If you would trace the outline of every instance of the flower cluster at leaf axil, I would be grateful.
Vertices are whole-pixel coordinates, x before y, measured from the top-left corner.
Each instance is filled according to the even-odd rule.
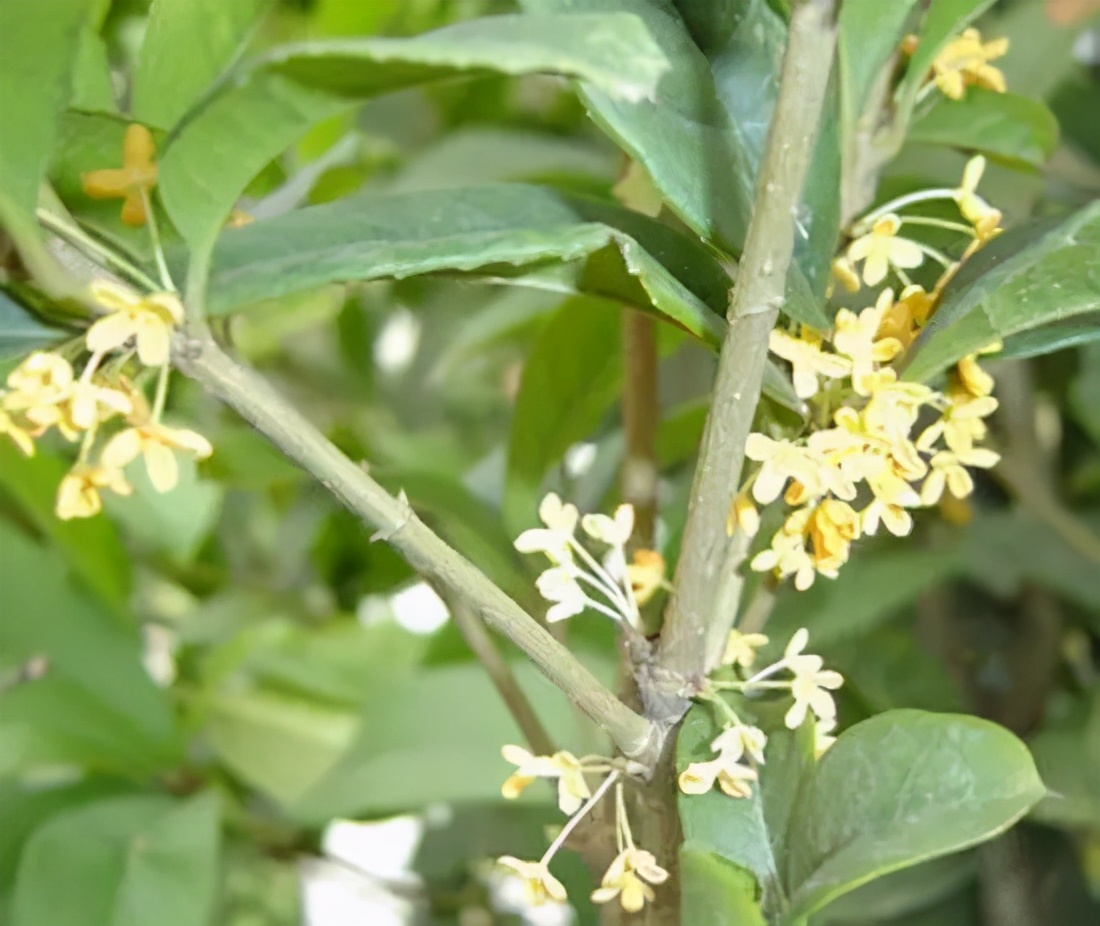
[[[731,507],[728,529],[755,536],[761,523],[757,505],[768,505],[781,498],[790,510],[769,545],[751,560],[752,569],[794,579],[795,588],[806,590],[818,575],[834,578],[848,559],[853,542],[882,528],[899,537],[913,528],[912,509],[938,504],[946,492],[958,500],[970,495],[974,484],[969,468],[992,468],[1000,457],[980,444],[987,436],[986,418],[997,408],[992,379],[978,364],[976,355],[965,357],[950,373],[944,390],[901,379],[895,366],[933,315],[945,287],[965,261],[998,233],[1001,214],[975,193],[985,165],[979,156],[968,162],[960,188],[918,191],[888,203],[853,224],[851,242],[834,264],[834,275],[851,293],[896,280],[867,298],[862,309],[840,308],[830,331],[818,332],[806,327],[773,331],[770,351],[790,364],[796,394],[806,405],[806,423],[801,435],[775,437],[756,432],[747,439],[746,457],[755,463]],[[961,256],[954,261],[920,241],[899,235],[906,225],[942,227],[968,240]],[[939,199],[955,202],[965,222],[903,216],[903,208]],[[906,272],[922,266],[929,259],[943,268],[931,291],[913,282]]]
[[[709,744],[715,758],[689,764],[678,778],[680,790],[690,795],[706,793],[716,786],[726,795],[736,798],[751,798],[763,764],[768,737],[762,729],[746,722],[726,698],[726,693],[733,693],[750,707],[754,698],[779,692],[792,700],[783,717],[785,728],[797,730],[812,716],[816,756],[823,754],[834,741],[832,733],[836,726],[836,705],[830,692],[842,686],[844,680],[839,673],[824,668],[822,657],[804,652],[808,642],[808,633],[804,628],[794,634],[780,660],[754,673],[758,650],[769,642],[761,633],[744,633],[735,629],[729,634],[720,669],[715,672],[698,698],[714,708],[722,732]]]
[[[193,430],[169,428],[161,421],[167,396],[171,338],[184,313],[179,297],[170,287],[148,198],[157,176],[152,137],[143,126],[132,125],[125,135],[123,169],[92,172],[84,177],[90,196],[124,196],[123,221],[135,226],[148,223],[167,290],[143,294],[120,283],[102,279],[91,283],[87,300],[98,314],[82,337],[53,351],[35,351],[7,376],[6,388],[0,389],[0,427],[26,456],[35,454],[35,441],[52,431],[79,447],[76,462],[58,486],[55,512],[63,520],[93,516],[101,511],[103,492],[129,496],[133,490],[123,470],[140,457],[155,491],[167,492],[179,482],[177,451],[202,459],[211,454],[211,444]],[[152,407],[141,388],[144,379],[155,380]],[[73,366],[79,358],[84,363],[79,373]]]

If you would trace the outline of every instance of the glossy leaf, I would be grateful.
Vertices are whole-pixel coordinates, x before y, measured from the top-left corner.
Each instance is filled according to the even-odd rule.
[[[161,926],[206,926],[212,915],[216,897],[220,835],[219,800],[211,793],[184,800],[152,795],[109,798],[56,815],[44,824],[28,841],[20,862],[13,903],[12,926],[140,926],[154,922]]]
[[[161,164],[160,191],[175,224],[194,249],[208,248],[238,196],[261,168],[287,148],[311,126],[344,110],[357,100],[443,77],[498,72],[514,74],[563,73],[588,79],[616,94],[636,99],[650,95],[667,63],[635,17],[617,15],[587,19],[581,43],[562,18],[501,16],[467,22],[408,39],[354,39],[307,43],[274,51],[254,67],[245,82],[206,99],[193,110],[168,147]]]
[[[697,926],[765,926],[765,920],[757,902],[755,880],[751,874],[715,854],[685,848],[680,852],[681,902],[682,921]]]
[[[1100,310],[1100,203],[1093,203],[1062,219],[1014,229],[999,237],[970,260],[949,288],[940,307],[914,347],[915,355],[905,371],[906,379],[926,380],[965,356],[1001,339],[1052,323]]]
[[[998,354],[998,358],[1030,358],[1085,345],[1100,339],[1100,311],[1086,313],[1063,322],[1058,322],[1005,338],[1003,349]]]
[[[57,119],[70,98],[70,74],[77,56],[81,34],[90,14],[91,0],[55,0],[45,16],[39,0],[6,0],[0,7],[0,112],[5,122],[0,137],[0,219],[20,246],[41,254],[35,215],[40,183],[46,172],[57,131]]]
[[[1043,102],[1023,96],[971,87],[961,101],[942,99],[922,117],[913,121],[907,137],[908,141],[945,145],[1035,166],[1042,166],[1057,147],[1059,132],[1057,119]]]
[[[1011,732],[986,721],[963,715],[941,715],[905,710],[886,712],[846,730],[821,760],[800,791],[794,808],[787,875],[791,890],[790,920],[807,915],[842,894],[878,876],[979,843],[1009,828],[1046,793],[1027,748]]]
[[[522,268],[560,261],[577,263],[576,290],[617,300],[671,319],[713,345],[718,343],[724,328],[726,273],[709,253],[688,239],[650,219],[604,203],[533,186],[500,184],[462,189],[402,194],[365,194],[306,209],[225,233],[214,256],[209,309],[214,313],[227,312],[243,304],[337,281],[404,277],[428,273],[473,274],[507,283]],[[539,285],[528,276],[521,285]],[[550,285],[560,289],[562,282],[556,278]]]
[[[222,0],[189,0],[183,4],[176,0],[154,0],[150,6],[148,19],[133,79],[131,109],[137,121],[169,130],[208,89],[232,61],[268,0],[237,0],[227,3]]]

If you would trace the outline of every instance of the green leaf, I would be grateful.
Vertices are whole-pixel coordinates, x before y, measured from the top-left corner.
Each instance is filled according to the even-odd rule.
[[[475,274],[505,283],[522,268],[558,260],[577,263],[576,290],[621,301],[670,319],[713,345],[721,342],[728,280],[720,265],[705,249],[656,221],[599,201],[524,184],[500,184],[463,189],[391,194],[362,194],[225,232],[215,253],[210,284],[210,312],[223,313],[250,302],[342,280],[363,280],[431,273]],[[523,285],[538,285],[526,276]]]
[[[823,912],[823,917],[828,923],[865,924],[870,921],[891,920],[928,907],[958,892],[976,878],[978,866],[976,852],[968,852],[939,858],[888,874],[867,883],[829,904]]]
[[[792,895],[788,921],[807,915],[842,894],[881,875],[976,844],[1008,829],[1046,793],[1027,748],[1011,732],[986,721],[963,715],[940,715],[907,710],[886,712],[845,731],[818,764],[800,791],[794,808],[787,873]]]
[[[229,65],[249,34],[262,8],[267,5],[268,0],[237,0],[227,3],[222,0],[189,0],[183,4],[176,0],[154,0],[149,9],[149,15],[133,78],[131,107],[134,116],[138,121],[164,129],[170,129],[208,89]]]
[[[939,309],[913,348],[915,354],[904,373],[907,379],[924,381],[964,357],[999,339],[1100,309],[1100,202],[1092,203],[1062,219],[1011,230],[995,240],[968,262],[948,290]]]
[[[90,25],[82,31],[72,78],[73,89],[70,104],[72,108],[91,112],[118,113],[118,108],[111,79],[110,66],[106,42],[96,29]]]
[[[43,325],[14,299],[5,289],[0,288],[0,360],[21,357],[35,349],[53,344],[62,339],[63,334],[57,330]]]
[[[1032,816],[1041,822],[1068,828],[1100,828],[1100,694],[1094,691],[1090,699],[1086,699],[1069,714],[1046,725],[1030,742],[1036,763],[1050,791],[1049,795],[1034,808]]]
[[[932,0],[918,31],[918,45],[898,86],[895,95],[898,110],[903,123],[908,120],[916,101],[921,86],[932,67],[933,61],[946,44],[978,16],[992,5],[995,0]]]
[[[882,72],[896,53],[903,37],[906,25],[918,0],[898,0],[885,4],[878,0],[845,0],[839,11],[838,60],[841,74],[842,100],[846,134],[854,131],[867,106],[870,94]]]
[[[159,190],[178,230],[197,252],[208,248],[238,196],[255,174],[313,125],[348,108],[353,102],[427,81],[451,76],[499,72],[514,74],[564,73],[589,79],[619,95],[634,99],[652,94],[658,77],[668,66],[642,24],[631,16],[615,15],[587,19],[588,34],[572,32],[572,21],[561,17],[500,16],[462,23],[408,39],[349,39],[307,43],[276,50],[258,62],[243,83],[203,100],[189,115],[162,157]],[[342,96],[305,87],[328,87]]]
[[[683,922],[698,926],[766,926],[764,917],[756,900],[756,881],[750,873],[715,854],[684,848],[679,855],[681,883],[681,913]]]
[[[942,99],[924,115],[913,122],[907,136],[907,141],[943,145],[975,151],[995,157],[1038,167],[1044,165],[1057,146],[1059,134],[1058,120],[1042,101],[1010,93],[999,93],[979,87],[970,87],[962,101]]]
[[[58,815],[46,822],[29,840],[21,858],[13,903],[12,926],[172,926],[206,926],[210,921],[216,897],[219,848],[219,800],[211,793],[183,801],[161,796],[119,797],[96,802]]]
[[[0,521],[0,613],[0,655],[5,665],[17,665],[33,658],[46,658],[46,677],[8,691],[0,704],[0,717],[4,730],[4,762],[9,768],[34,763],[39,758],[80,763],[134,775],[148,774],[178,759],[175,723],[166,694],[154,685],[140,664],[141,649],[136,632],[122,626],[87,595],[69,583],[62,562]]]
[[[1016,358],[1021,359],[1034,357],[1089,344],[1100,338],[1100,311],[1084,314],[1068,320],[1057,322],[1005,338],[1003,349],[998,352],[998,359]]]
[[[71,96],[70,72],[77,57],[82,30],[89,17],[91,0],[54,0],[46,16],[39,0],[6,0],[0,7],[0,109],[5,123],[0,136],[0,216],[7,230],[24,251],[43,259],[35,215],[39,191],[56,138],[58,117]]]
[[[130,556],[121,541],[114,523],[103,517],[62,521],[54,514],[54,502],[59,482],[70,467],[67,463],[39,449],[34,458],[25,458],[11,444],[0,444],[0,485],[14,500],[28,520],[63,553],[75,574],[110,607],[120,611],[127,603],[131,588]]]

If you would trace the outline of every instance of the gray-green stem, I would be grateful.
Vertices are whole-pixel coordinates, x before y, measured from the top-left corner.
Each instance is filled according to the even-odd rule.
[[[672,601],[666,614],[659,655],[661,666],[695,686],[720,659],[727,633],[736,613],[743,585],[739,571],[748,548],[743,532],[727,537],[726,517],[738,489],[746,442],[759,398],[770,335],[785,295],[786,281],[793,254],[797,212],[821,114],[836,42],[836,0],[807,0],[793,9],[777,104],[763,156],[751,220],[728,311],[729,327],[722,347],[712,403],[699,457]]]

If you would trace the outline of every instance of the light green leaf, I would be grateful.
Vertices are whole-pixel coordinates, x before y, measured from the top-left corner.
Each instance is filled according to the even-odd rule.
[[[998,354],[998,359],[1016,358],[1021,359],[1039,356],[1089,344],[1100,338],[1100,311],[1085,313],[1068,320],[1057,322],[1012,336],[1004,340],[1004,347]]]
[[[792,895],[788,921],[805,916],[842,894],[878,876],[982,842],[1010,827],[1046,793],[1027,748],[1007,730],[971,716],[934,714],[905,710],[883,713],[844,732],[820,762],[800,791],[792,815],[792,826],[787,873]]]
[[[914,346],[915,355],[905,371],[906,379],[924,381],[963,357],[1001,339],[1048,324],[1100,310],[1100,202],[1095,202],[1063,218],[1012,230],[999,237],[968,262],[948,290],[938,311]]]
[[[978,16],[993,4],[994,0],[932,0],[918,31],[919,43],[896,90],[895,98],[902,122],[907,121],[916,101],[921,86],[932,67],[933,61],[946,44]]]
[[[42,324],[26,310],[5,290],[0,287],[0,360],[22,357],[37,348],[48,346],[62,339],[63,333]]]
[[[56,750],[66,759],[131,774],[146,774],[178,759],[175,724],[165,692],[155,687],[141,666],[139,638],[68,581],[63,563],[7,525],[0,522],[0,614],[0,654],[8,666],[44,656],[49,666],[46,677],[32,684],[22,685],[6,693],[2,703],[6,762],[18,764],[20,748],[9,748],[17,737],[29,761],[44,750],[57,762]]]
[[[243,83],[201,101],[170,143],[161,163],[160,192],[175,224],[194,249],[201,252],[209,246],[238,196],[258,171],[313,125],[344,110],[358,100],[439,78],[490,72],[521,74],[552,72],[584,77],[627,99],[652,95],[658,77],[668,66],[642,23],[630,16],[614,15],[586,19],[587,32],[575,32],[565,17],[500,16],[466,22],[408,39],[343,39],[278,48],[256,64]],[[309,88],[328,87],[330,93]]]
[[[232,61],[246,39],[262,9],[270,0],[188,0],[182,3],[177,0],[153,0],[149,10],[149,16],[133,79],[131,112],[138,121],[164,129],[170,129],[210,87]]]
[[[870,921],[891,920],[927,908],[958,892],[977,877],[977,855],[972,851],[939,858],[888,874],[867,883],[829,904],[821,914],[826,922],[864,925]]]
[[[48,820],[29,840],[21,858],[13,900],[12,926],[179,926],[206,926],[210,921],[216,897],[219,848],[219,801],[213,794],[205,794],[183,801],[164,796],[113,797],[62,813]]]
[[[120,610],[127,604],[131,586],[130,555],[123,545],[113,522],[103,517],[62,521],[54,514],[54,501],[60,481],[70,466],[39,448],[34,458],[26,458],[9,443],[5,442],[0,445],[0,485],[16,503],[24,516],[63,553],[74,573],[110,607]]]
[[[91,112],[118,113],[112,82],[106,42],[96,29],[89,25],[82,32],[72,78],[73,89],[70,104],[72,108]]]
[[[0,112],[5,122],[0,137],[0,218],[25,255],[37,263],[44,259],[35,217],[39,191],[56,138],[58,117],[69,99],[71,90],[70,74],[77,56],[81,34],[90,14],[91,0],[54,0],[46,16],[39,0],[6,0],[0,7]]]
[[[694,926],[765,926],[765,920],[756,899],[756,883],[751,874],[715,854],[684,848],[679,855],[681,883],[681,920]]]
[[[871,91],[900,46],[908,21],[918,0],[895,0],[885,4],[878,0],[844,0],[839,13],[838,60],[841,73],[842,101],[846,133],[852,132],[866,109]]]
[[[705,249],[656,221],[599,201],[527,185],[500,184],[463,189],[397,194],[362,194],[225,232],[215,253],[210,284],[210,312],[222,313],[249,302],[338,281],[402,277],[428,273],[472,273],[505,283],[522,268],[557,260],[577,263],[576,290],[614,299],[668,318],[714,345],[721,341],[728,279],[719,264]],[[524,285],[536,285],[526,276]]]
[[[979,87],[970,87],[962,100],[942,99],[924,115],[913,122],[906,137],[908,141],[951,146],[1037,167],[1044,164],[1057,146],[1059,134],[1058,120],[1042,101],[1010,93],[999,93]]]

